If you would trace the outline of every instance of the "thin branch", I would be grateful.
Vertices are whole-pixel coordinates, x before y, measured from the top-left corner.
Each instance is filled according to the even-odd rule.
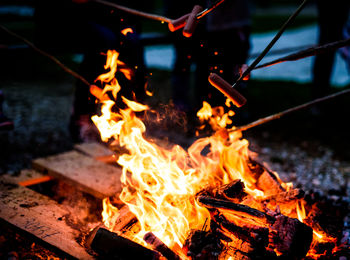
[[[287,27],[291,24],[304,7],[306,3],[309,0],[303,0],[302,4],[297,8],[297,9],[288,19],[279,30],[272,40],[270,42],[262,52],[253,62],[242,74],[237,80],[232,87],[234,87],[247,76],[249,75],[249,74],[257,65],[269,51],[277,41],[283,33]]]
[[[54,62],[66,72],[81,81],[88,86],[92,85],[83,77],[76,72],[72,70],[65,65],[63,63],[53,56],[35,46],[34,44],[25,38],[13,32],[7,28],[1,25],[0,24],[0,28],[9,34],[13,36],[27,44],[30,47],[36,51],[44,56],[45,56]]]
[[[294,61],[305,58],[323,53],[327,51],[335,50],[342,47],[350,45],[350,38],[343,40],[334,42],[319,46],[309,48],[280,58],[274,60],[263,64],[256,67],[253,69],[258,69],[271,66],[274,65],[284,62],[289,61]]]

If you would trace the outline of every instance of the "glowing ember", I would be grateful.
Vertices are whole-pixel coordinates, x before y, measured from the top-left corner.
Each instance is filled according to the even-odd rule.
[[[232,124],[233,111],[225,112],[223,107],[212,108],[207,102],[203,102],[203,107],[197,114],[203,124],[206,120],[215,132],[212,136],[198,139],[186,151],[177,144],[169,148],[164,148],[144,138],[146,128],[143,122],[137,117],[136,113],[149,110],[148,106],[120,97],[127,107],[124,109],[117,108],[115,101],[102,99],[101,117],[96,115],[91,118],[100,131],[102,140],[106,141],[113,140],[129,152],[121,155],[116,162],[123,168],[122,181],[124,187],[119,197],[129,208],[137,218],[140,228],[136,233],[128,238],[146,246],[143,240],[144,235],[150,231],[154,234],[169,247],[179,252],[191,230],[201,230],[205,224],[211,217],[207,209],[199,205],[195,198],[196,194],[208,186],[213,187],[229,183],[238,179],[244,182],[245,192],[250,196],[241,203],[257,210],[263,210],[262,204],[258,202],[268,198],[269,193],[261,189],[249,166],[250,158],[252,154],[248,149],[248,141],[242,138],[241,132],[227,131],[228,125]],[[133,75],[118,58],[118,52],[108,50],[106,68],[110,71],[97,77],[106,87],[102,90],[103,98],[108,91],[117,99],[120,87],[115,77],[117,65],[124,66],[122,72],[128,76]],[[297,200],[288,204],[285,209],[270,203],[265,205],[268,209],[278,211],[293,218],[298,216],[299,221],[303,222],[307,216],[303,200]],[[115,221],[118,215],[118,210],[106,198],[103,202],[103,220],[107,228],[113,231]],[[292,185],[281,181],[276,173],[269,173],[268,177],[273,179],[284,193],[292,190]],[[326,235],[314,230],[314,241],[324,241]],[[240,223],[234,216],[229,219],[233,223]],[[94,89],[95,96],[101,96],[96,89]]]

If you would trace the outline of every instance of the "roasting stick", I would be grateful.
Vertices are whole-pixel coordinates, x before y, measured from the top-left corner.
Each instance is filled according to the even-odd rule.
[[[198,20],[202,18],[212,11],[226,0],[218,0],[209,7],[203,10],[202,8],[199,10],[194,8],[191,13],[186,14],[179,18],[174,20],[167,17],[154,14],[148,13],[133,9],[120,5],[106,1],[102,0],[91,0],[97,3],[115,8],[133,15],[142,17],[153,20],[160,21],[163,23],[168,23],[169,30],[173,32],[179,29],[184,27],[187,23],[196,24]],[[190,19],[191,14],[195,14]]]
[[[347,90],[340,91],[336,93],[322,97],[314,100],[283,111],[257,120],[246,125],[240,126],[233,129],[230,129],[229,132],[240,131],[244,131],[260,125],[264,124],[273,120],[278,119],[290,113],[295,112],[299,110],[304,109],[316,104],[339,96],[344,94],[348,94],[350,93],[350,89],[345,89]]]
[[[343,40],[334,42],[319,46],[313,47],[300,51],[291,54],[274,60],[260,65],[255,67],[254,70],[257,69],[268,67],[274,65],[284,62],[289,61],[294,61],[312,56],[322,53],[326,51],[335,50],[342,47],[350,45],[350,38]]]
[[[19,39],[24,42],[30,47],[36,51],[44,56],[45,56],[50,59],[54,62],[66,72],[70,74],[76,78],[80,80],[85,84],[89,86],[91,85],[85,78],[80,75],[63,64],[63,63],[53,56],[35,46],[33,43],[21,36],[17,34],[12,31],[1,25],[0,24],[0,28],[9,34]]]
[[[238,107],[243,106],[246,102],[245,98],[236,91],[233,91],[235,86],[237,86],[257,65],[264,57],[269,51],[281,36],[285,30],[294,20],[304,7],[308,0],[304,0],[301,4],[297,9],[288,19],[279,30],[272,40],[270,42],[261,53],[244,72],[240,76],[232,86],[218,75],[214,73],[211,73],[208,80],[213,86],[219,90],[231,100],[232,100],[234,104]]]

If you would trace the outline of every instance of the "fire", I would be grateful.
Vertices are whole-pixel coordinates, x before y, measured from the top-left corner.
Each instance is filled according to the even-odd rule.
[[[132,34],[133,32],[132,28],[126,28],[122,30],[121,33],[126,36],[129,32],[130,33]]]
[[[232,124],[233,111],[225,112],[222,107],[212,108],[207,102],[203,102],[203,107],[197,114],[202,122],[207,121],[215,132],[212,136],[198,139],[186,150],[176,144],[166,148],[160,146],[144,137],[146,127],[136,114],[148,111],[150,107],[120,96],[126,107],[125,109],[117,108],[115,101],[102,99],[101,115],[91,117],[101,133],[101,139],[106,142],[112,140],[129,152],[119,156],[117,163],[123,168],[121,180],[124,186],[119,198],[125,203],[137,218],[140,228],[130,239],[144,245],[143,236],[148,232],[152,232],[170,248],[182,248],[190,229],[202,229],[210,218],[209,212],[205,208],[200,206],[195,199],[195,195],[205,187],[228,183],[240,178],[244,183],[246,192],[255,198],[263,198],[266,194],[257,188],[255,179],[251,174],[247,163],[249,159],[248,141],[242,138],[241,132],[227,131],[228,126]],[[126,66],[118,58],[119,54],[114,51],[108,51],[105,69],[110,69],[107,73],[100,75],[97,79],[104,83],[105,87],[102,92],[105,98],[110,91],[116,100],[121,87],[115,77],[118,65]],[[103,221],[108,228],[113,231],[115,219],[118,215],[118,210],[106,198],[103,202]],[[300,221],[304,221],[306,214],[302,201],[292,207],[296,210]],[[287,191],[291,188],[291,184],[283,183],[276,177]],[[128,75],[133,74],[129,70]]]

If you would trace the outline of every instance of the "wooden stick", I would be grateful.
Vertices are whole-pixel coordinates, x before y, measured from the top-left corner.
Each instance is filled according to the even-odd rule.
[[[69,68],[56,58],[48,53],[42,50],[37,47],[31,42],[25,38],[15,33],[4,26],[0,24],[0,28],[9,34],[22,41],[25,43],[34,50],[53,61],[54,62],[66,72],[70,74],[74,77],[78,79],[82,82],[88,86],[91,86],[91,84],[83,77],[74,71]]]
[[[299,51],[295,53],[282,57],[255,67],[254,70],[278,64],[283,62],[290,61],[294,61],[312,56],[323,53],[327,51],[335,50],[342,47],[350,45],[350,38],[347,39],[330,43],[323,45],[318,46]]]
[[[341,95],[350,93],[350,89],[347,89],[342,91],[320,98],[314,100],[303,104],[283,111],[257,120],[246,125],[240,126],[233,129],[228,130],[229,132],[240,131],[244,131],[252,128],[280,118],[290,113],[295,112],[299,110],[304,109],[321,102],[337,97]]]
[[[271,41],[261,53],[253,62],[247,69],[248,70],[244,71],[237,81],[234,83],[232,87],[234,87],[247,76],[249,75],[249,74],[263,58],[269,51],[277,41],[291,22],[293,22],[296,17],[304,7],[305,5],[308,0],[304,0],[301,4],[297,9],[288,19],[279,30],[275,36]]]
[[[172,19],[162,16],[144,12],[133,9],[120,5],[106,1],[102,0],[93,0],[94,2],[107,6],[113,7],[120,10],[136,16],[138,16],[153,20],[169,23],[173,20]]]

